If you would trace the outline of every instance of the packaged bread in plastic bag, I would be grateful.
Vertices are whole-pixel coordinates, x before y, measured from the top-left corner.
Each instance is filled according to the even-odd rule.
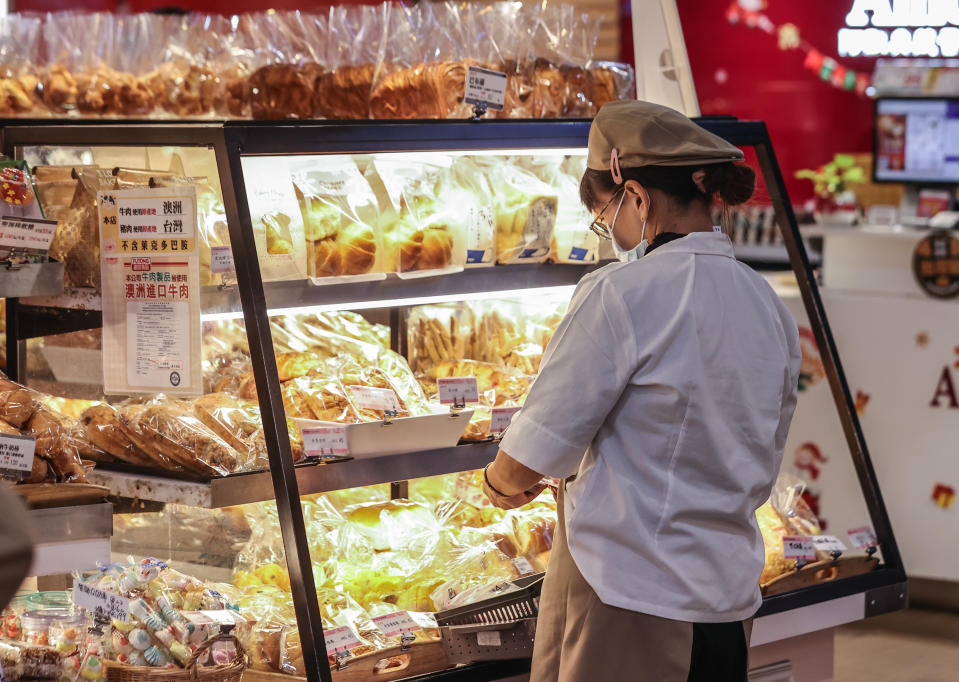
[[[334,156],[291,163],[294,192],[300,208],[305,235],[307,270],[310,277],[318,279],[333,277],[364,275],[389,271],[390,267],[382,253],[382,242],[374,227],[377,220],[377,201],[366,179],[351,156]]]
[[[476,163],[482,167],[490,184],[496,204],[496,242],[497,262],[505,264],[543,262],[548,258],[558,209],[558,190],[547,185],[512,160],[499,157],[475,157]]]
[[[280,157],[256,157],[244,165],[248,198],[254,237],[262,275],[265,281],[304,279],[307,275],[307,243],[305,239],[303,217],[299,209],[293,185],[290,181],[291,175],[288,158]]]
[[[37,91],[39,76],[37,69],[40,63],[40,52],[42,25],[42,18],[16,15],[5,15],[0,22],[0,55],[2,59],[0,66],[0,116],[6,117],[23,116],[36,116],[44,113]]]
[[[387,270],[402,273],[443,269],[462,264],[463,251],[464,215],[461,207],[451,201],[455,196],[444,196],[452,188],[450,168],[452,161],[447,155],[419,155],[414,159],[397,155],[384,154],[373,158],[366,171],[366,177],[378,201],[379,213],[377,224],[382,235],[384,260]]]
[[[495,262],[496,208],[491,187],[482,169],[468,155],[454,159],[452,170],[452,186],[444,199],[460,209],[463,215],[465,246],[465,267],[492,266]]]
[[[370,98],[382,37],[384,22],[388,9],[386,3],[379,5],[343,5],[330,7],[327,25],[328,35],[326,58],[327,71],[318,80],[316,108],[321,116],[330,119],[370,119]]]

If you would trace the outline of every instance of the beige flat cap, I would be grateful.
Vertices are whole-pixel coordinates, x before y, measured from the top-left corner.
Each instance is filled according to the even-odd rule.
[[[613,170],[614,176],[618,175],[618,169],[611,169],[616,157],[620,168],[633,168],[652,165],[667,166],[688,166],[743,161],[744,155],[740,149],[704,129],[679,112],[664,106],[637,100],[619,100],[605,104],[592,122],[589,135],[587,167],[596,170]]]

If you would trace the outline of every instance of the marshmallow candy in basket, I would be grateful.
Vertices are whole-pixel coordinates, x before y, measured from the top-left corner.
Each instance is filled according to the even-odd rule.
[[[105,638],[109,646],[109,656],[116,662],[127,665],[167,668],[184,667],[192,654],[208,637],[218,634],[218,625],[193,623],[185,614],[202,610],[232,610],[233,608],[222,595],[195,578],[170,568],[166,563],[150,557],[137,562],[110,565],[97,573],[78,578],[97,588],[117,594],[129,600],[129,620],[113,620],[110,635]]]

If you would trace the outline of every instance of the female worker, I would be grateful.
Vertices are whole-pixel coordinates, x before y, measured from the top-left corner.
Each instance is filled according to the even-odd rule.
[[[620,261],[583,278],[547,351],[524,408],[513,420],[494,463],[485,470],[485,492],[498,507],[521,507],[543,490],[542,476],[561,478],[557,529],[540,604],[531,682],[745,680],[750,622],[761,601],[758,583],[764,561],[763,541],[753,513],[767,498],[778,472],[795,403],[801,356],[796,323],[764,278],[736,260],[729,239],[710,219],[714,199],[732,205],[748,201],[755,187],[755,172],[740,164],[743,152],[669,108],[638,101],[620,101],[604,105],[590,129],[587,170],[581,182],[581,200],[596,216],[590,228],[610,241]]]

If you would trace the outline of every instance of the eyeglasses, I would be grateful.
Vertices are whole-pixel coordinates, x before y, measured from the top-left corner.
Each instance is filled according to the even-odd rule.
[[[606,223],[603,216],[609,207],[623,188],[618,188],[598,213],[592,222],[587,227],[600,238],[608,241],[612,239],[612,226]],[[612,221],[615,222],[615,215]]]

